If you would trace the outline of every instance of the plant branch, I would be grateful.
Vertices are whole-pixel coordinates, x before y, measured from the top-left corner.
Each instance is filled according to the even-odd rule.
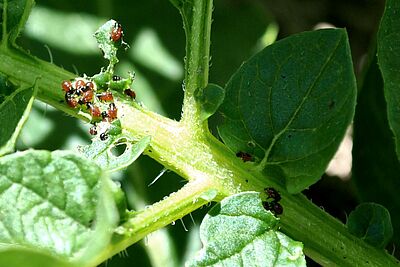
[[[113,240],[106,251],[100,256],[97,263],[99,264],[130,246],[152,232],[176,221],[211,201],[208,197],[210,191],[212,192],[213,185],[203,181],[193,181],[188,183],[178,191],[172,194],[167,198],[150,206],[139,212],[132,212],[127,222],[117,228]]]
[[[354,266],[360,263],[360,258],[367,266],[367,262],[372,266],[392,266],[399,263],[384,251],[372,247],[361,240],[349,234],[345,226],[309,201],[303,195],[291,195],[286,192],[282,185],[275,184],[267,179],[260,173],[254,172],[214,137],[210,133],[194,136],[189,127],[184,123],[174,121],[128,103],[116,101],[119,111],[122,126],[125,133],[137,139],[150,135],[152,139],[150,147],[145,153],[189,181],[188,186],[165,200],[141,212],[130,221],[138,228],[138,236],[115,241],[107,256],[124,249],[147,234],[187,214],[207,202],[201,199],[204,192],[214,188],[217,192],[216,202],[225,196],[248,190],[260,191],[267,186],[272,186],[281,192],[284,212],[281,218],[281,230],[294,239],[303,242],[306,254],[323,265],[339,265]],[[65,112],[81,119],[86,119],[78,110],[71,109],[64,103],[60,103],[64,98],[60,86],[62,80],[74,77],[74,75],[49,63],[43,61],[16,50],[0,48],[0,72],[6,74],[12,82],[33,85],[37,81],[39,99]]]
[[[194,1],[186,6],[184,3],[179,9],[183,18],[186,37],[185,80],[184,88],[185,92],[184,98],[182,120],[186,124],[198,124],[199,120],[199,107],[195,100],[194,95],[197,90],[201,90],[207,86],[208,82],[210,51],[211,19],[213,4],[213,0],[204,0],[200,1]]]

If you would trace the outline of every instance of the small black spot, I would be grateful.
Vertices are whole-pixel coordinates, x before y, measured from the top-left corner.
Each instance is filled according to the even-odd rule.
[[[348,257],[344,256],[343,255],[343,259],[346,259]]]
[[[289,133],[288,138],[291,138],[293,136],[290,134]]]
[[[268,188],[264,188],[264,192],[267,194],[267,198],[269,199],[273,199],[276,203],[277,202],[281,200],[281,196],[277,190],[271,187],[266,187]]]
[[[108,139],[108,135],[105,133],[101,133],[100,135],[100,139],[103,141],[107,140]]]
[[[112,78],[113,81],[120,81],[121,79],[121,77],[116,75],[115,74]]]
[[[248,183],[248,179],[246,179],[245,182]]]
[[[63,103],[65,101],[63,100],[59,100],[59,103]]]
[[[281,73],[281,78],[285,79],[286,77],[286,75],[282,75]]]
[[[150,152],[148,153],[152,153],[152,150],[151,149],[147,150]]]
[[[328,107],[330,111],[331,110],[335,107],[335,101],[334,100],[330,100]]]
[[[281,215],[283,212],[283,208],[278,202],[272,201],[270,204],[270,206],[275,215]]]

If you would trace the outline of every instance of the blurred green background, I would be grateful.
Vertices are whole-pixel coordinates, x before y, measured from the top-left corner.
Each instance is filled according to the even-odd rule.
[[[183,94],[182,86],[185,37],[179,13],[167,0],[160,1],[150,0],[118,1],[105,0],[95,1],[74,1],[68,0],[51,1],[37,0],[19,44],[38,57],[49,61],[79,75],[86,74],[90,76],[98,72],[106,63],[101,54],[92,35],[99,26],[110,18],[116,19],[123,25],[125,41],[130,44],[130,49],[120,52],[117,71],[122,77],[131,69],[137,74],[133,86],[139,100],[150,109],[179,121]],[[243,61],[273,41],[298,32],[310,30],[327,23],[337,27],[346,27],[349,34],[355,69],[359,73],[365,61],[367,52],[374,43],[374,38],[385,1],[371,0],[336,1],[330,0],[215,0],[212,29],[210,72],[210,82],[223,86]],[[153,234],[107,262],[104,266],[179,266],[201,246],[198,236],[198,228],[202,218],[210,207],[204,207],[199,210],[168,227]],[[18,150],[30,148],[43,149],[70,149],[89,142],[88,125],[66,115],[43,103],[36,103],[18,142]],[[171,172],[166,171],[155,184],[148,186],[163,170],[162,166],[147,157],[142,157],[125,171],[116,173],[113,178],[121,183],[126,192],[131,209],[138,209],[159,200],[183,186],[183,179]],[[326,175],[323,179],[305,192],[308,197],[329,212],[343,221],[358,202],[358,196],[348,173],[340,177]]]

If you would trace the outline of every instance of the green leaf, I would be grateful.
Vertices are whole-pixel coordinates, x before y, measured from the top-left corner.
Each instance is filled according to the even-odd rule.
[[[374,203],[362,203],[353,211],[349,214],[348,220],[346,224],[350,233],[364,240],[370,244],[376,247],[380,248],[384,248],[388,243],[391,239],[393,235],[393,229],[389,212],[384,206]]]
[[[110,172],[116,171],[127,167],[139,157],[149,144],[151,140],[151,136],[147,136],[135,143],[128,137],[123,135],[118,134],[116,135],[109,135],[109,138],[107,140],[103,141],[98,138],[95,138],[90,145],[86,146],[79,147],[78,149],[83,155],[89,159],[93,160],[100,166],[104,169]],[[115,148],[124,144],[126,147],[122,154],[115,156],[112,151]]]
[[[1,44],[4,45],[7,43],[7,39],[11,43],[15,43],[15,39],[17,38],[29,16],[30,11],[34,4],[34,0],[0,0],[0,22]]]
[[[279,219],[273,216],[271,212],[265,210],[262,205],[259,193],[255,192],[245,192],[224,199],[221,203],[215,206],[204,219],[200,227],[200,237],[204,247],[192,261],[187,264],[189,266],[306,266],[305,260],[302,250],[302,244],[292,240],[283,234],[277,231]]]
[[[110,66],[114,66],[119,61],[117,57],[117,52],[120,45],[119,42],[116,42],[112,40],[111,36],[111,32],[117,27],[118,23],[114,20],[109,20],[104,24],[94,33],[94,37],[95,37],[98,43],[99,47],[103,52],[104,58],[110,61]]]
[[[400,230],[398,226],[400,225],[400,197],[398,189],[400,188],[400,165],[396,154],[393,136],[388,123],[383,87],[383,83],[380,71],[378,67],[375,55],[373,60],[368,66],[358,99],[354,121],[353,147],[352,151],[353,157],[352,178],[357,194],[363,202],[373,202],[381,204],[389,209],[394,227],[394,239],[396,246],[400,246]]]
[[[400,8],[400,2],[396,0],[387,0],[384,14],[382,18],[378,34],[378,61],[382,74],[384,82],[385,97],[387,102],[387,109],[389,124],[394,134],[395,138],[397,156],[400,160],[400,92],[400,44],[400,18],[399,14]]]
[[[0,266],[25,267],[61,267],[73,267],[74,265],[60,258],[55,257],[55,256],[45,252],[20,246],[14,245],[7,245],[6,249],[0,248]],[[26,264],[29,262],[29,265]]]
[[[33,104],[34,96],[36,92],[35,87],[24,87],[17,88],[8,82],[6,78],[0,74],[0,121],[2,126],[0,128],[0,156],[14,151],[15,142],[24,124],[28,117]]]
[[[28,151],[17,153],[0,158],[0,207],[1,211],[0,222],[0,240],[2,244],[0,253],[4,251],[16,252],[6,259],[11,263],[18,261],[18,257],[34,254],[38,261],[43,261],[51,255],[64,262],[68,261],[79,266],[93,266],[96,260],[107,246],[117,222],[118,217],[113,197],[113,192],[110,186],[111,181],[103,177],[101,168],[72,152],[60,151],[51,152],[45,151]],[[15,266],[10,263],[3,266]]]
[[[337,149],[354,114],[356,91],[355,81],[346,31],[339,29],[329,29],[297,34],[277,42],[267,47],[241,66],[226,85],[225,99],[219,110],[225,121],[218,127],[221,138],[234,153],[241,151],[251,154],[256,162],[258,170],[263,170],[266,176],[285,179],[288,192],[297,193],[317,181],[323,173]]]
[[[223,88],[215,84],[208,84],[206,87],[201,90],[196,91],[195,95],[198,102],[201,106],[200,115],[201,122],[207,119],[217,111],[218,107],[222,104],[225,94],[225,92]]]

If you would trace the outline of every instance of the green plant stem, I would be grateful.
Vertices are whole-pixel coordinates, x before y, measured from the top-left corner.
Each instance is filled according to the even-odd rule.
[[[123,128],[125,132],[135,138],[140,138],[148,135],[152,136],[151,146],[145,153],[192,183],[205,187],[197,190],[193,187],[186,187],[186,191],[194,190],[194,194],[184,193],[178,193],[171,195],[166,205],[159,205],[156,209],[150,208],[140,215],[146,217],[146,224],[141,231],[140,237],[135,236],[120,240],[121,244],[114,244],[107,257],[141,238],[146,234],[172,222],[204,204],[200,201],[191,202],[199,197],[203,190],[214,188],[219,192],[215,200],[219,200],[225,196],[248,190],[262,191],[265,186],[273,186],[281,192],[284,212],[281,218],[281,230],[296,240],[303,242],[307,254],[316,261],[325,265],[342,265],[355,266],[362,260],[365,264],[367,260],[371,266],[393,266],[398,262],[383,250],[379,250],[370,246],[361,240],[349,234],[344,225],[313,204],[302,195],[289,195],[280,185],[272,183],[261,174],[252,171],[248,164],[243,163],[221,143],[209,134],[198,136],[193,136],[185,124],[171,120],[146,110],[135,107],[125,102],[117,102]],[[51,64],[23,54],[19,51],[0,49],[0,72],[8,75],[11,81],[27,84],[34,84],[35,80],[40,77],[37,82],[39,99],[67,113],[79,118],[85,118],[76,110],[71,109],[64,103],[59,103],[63,98],[63,94],[60,88],[60,81],[70,78],[74,75]],[[161,219],[149,220],[155,216],[169,213]],[[145,217],[138,217],[136,226],[142,228],[140,221]],[[170,210],[174,205],[179,208],[175,210]],[[155,210],[157,214],[152,215]]]
[[[213,6],[213,0],[203,0],[201,1],[193,1],[193,7],[188,11],[183,7],[179,8],[183,18],[185,31],[187,39],[186,43],[185,78],[184,90],[185,90],[182,113],[182,122],[188,125],[195,125],[194,130],[199,129],[196,125],[200,122],[199,115],[199,107],[195,100],[194,95],[197,90],[201,90],[207,86],[208,80],[210,53],[211,18]]]
[[[207,196],[207,192],[212,190],[212,185],[202,181],[194,181],[188,183],[178,191],[172,194],[167,198],[148,207],[137,213],[133,211],[130,219],[116,230],[117,234],[114,236],[113,240],[106,251],[98,258],[98,264],[106,260],[110,257],[124,250],[134,243],[140,240],[150,233],[167,225],[172,223],[211,201]]]

